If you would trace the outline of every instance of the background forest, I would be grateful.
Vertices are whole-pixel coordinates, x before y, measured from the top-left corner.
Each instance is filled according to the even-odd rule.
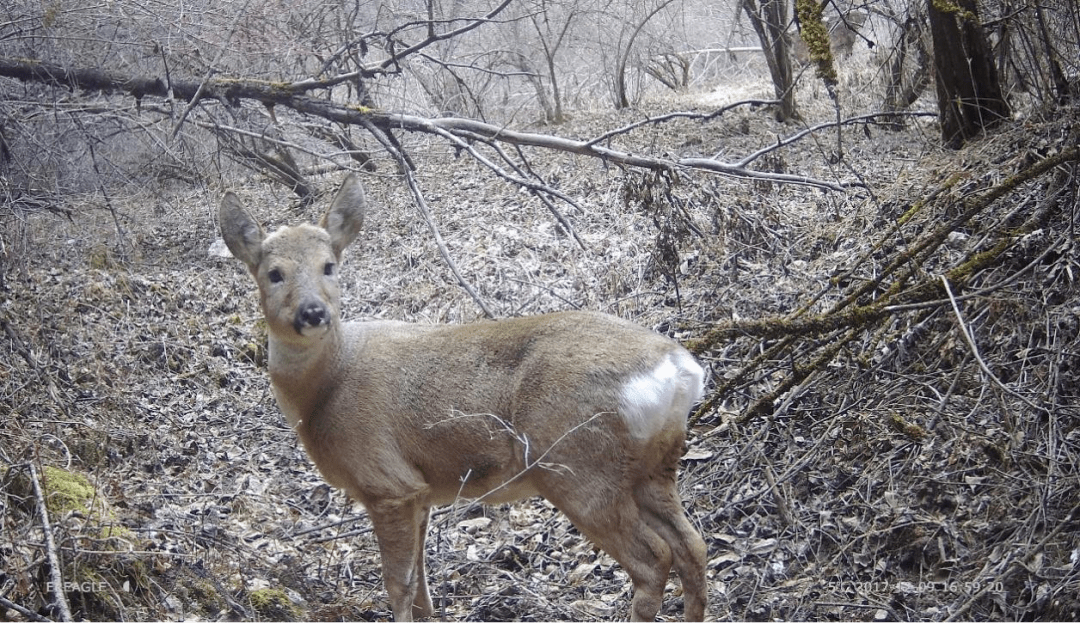
[[[693,413],[680,482],[689,515],[709,544],[709,620],[1080,620],[1080,184],[1080,10],[1072,0],[544,0],[101,2],[8,0],[0,10],[0,620],[365,620],[390,618],[375,542],[364,510],[322,482],[273,402],[266,373],[266,337],[250,276],[221,246],[215,212],[225,190],[233,190],[269,226],[316,219],[348,170],[360,173],[373,210],[341,271],[345,317],[455,323],[576,308],[611,312],[682,341],[710,371],[705,402]],[[434,513],[428,547],[430,586],[442,620],[585,620],[625,618],[631,593],[628,576],[542,499],[482,509],[463,501]],[[672,578],[660,618],[681,618],[679,584]]]

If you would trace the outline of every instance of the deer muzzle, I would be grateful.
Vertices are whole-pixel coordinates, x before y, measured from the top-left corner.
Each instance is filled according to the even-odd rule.
[[[298,334],[305,335],[305,330],[312,329],[320,329],[324,330],[328,328],[332,320],[330,312],[327,307],[323,302],[315,300],[310,300],[305,302],[298,308],[293,322],[294,328]]]

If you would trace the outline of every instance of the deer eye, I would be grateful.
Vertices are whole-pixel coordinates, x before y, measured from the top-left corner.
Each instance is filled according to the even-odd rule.
[[[335,264],[331,262],[327,262],[324,266],[324,275],[328,276],[332,276],[334,274]]]
[[[281,283],[284,279],[284,277],[280,270],[275,268],[270,270],[267,275],[267,276],[271,283]]]

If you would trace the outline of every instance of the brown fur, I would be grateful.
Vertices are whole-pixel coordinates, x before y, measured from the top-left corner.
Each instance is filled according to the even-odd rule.
[[[425,578],[423,545],[430,507],[463,496],[496,503],[539,494],[554,503],[587,536],[616,559],[629,573],[635,587],[631,618],[652,621],[658,611],[669,572],[673,566],[682,580],[687,620],[704,618],[706,546],[683,512],[675,475],[684,444],[686,412],[700,397],[703,372],[686,350],[663,336],[614,317],[592,312],[568,312],[456,326],[388,322],[342,323],[336,264],[361,227],[365,202],[360,182],[350,175],[319,225],[284,228],[267,236],[231,192],[224,197],[219,215],[224,238],[233,254],[246,263],[256,280],[269,329],[271,379],[278,403],[327,481],[347,492],[367,507],[379,543],[386,586],[396,621],[433,615]]]

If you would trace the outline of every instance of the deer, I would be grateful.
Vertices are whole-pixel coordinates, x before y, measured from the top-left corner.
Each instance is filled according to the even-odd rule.
[[[612,315],[589,311],[569,311],[463,324],[417,324],[386,320],[342,322],[339,268],[344,250],[359,235],[368,203],[357,175],[348,174],[319,223],[285,226],[267,234],[232,191],[223,195],[218,214],[223,239],[234,257],[242,261],[255,279],[268,333],[268,370],[276,403],[325,480],[365,506],[378,544],[384,583],[395,622],[435,615],[426,580],[425,543],[431,508],[464,499],[497,504],[539,495],[551,502],[579,531],[623,567],[632,581],[631,620],[654,621],[673,567],[682,583],[685,619],[702,622],[706,607],[706,544],[682,508],[676,472],[685,450],[688,412],[702,397],[705,372],[689,351],[671,339]]]

